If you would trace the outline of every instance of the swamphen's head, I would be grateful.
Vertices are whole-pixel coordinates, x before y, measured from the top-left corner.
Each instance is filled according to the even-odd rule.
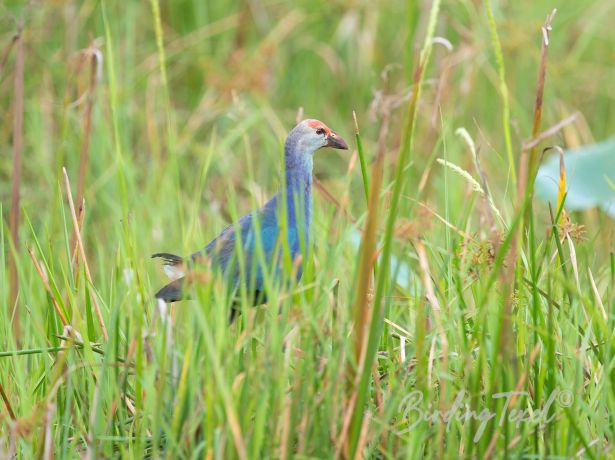
[[[300,151],[312,153],[317,150],[324,147],[329,147],[337,149],[348,149],[346,142],[336,133],[319,120],[311,119],[307,119],[300,122],[288,135],[287,143],[292,143],[294,148]]]

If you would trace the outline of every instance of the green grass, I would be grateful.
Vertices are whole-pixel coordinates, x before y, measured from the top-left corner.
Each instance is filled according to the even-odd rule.
[[[578,110],[581,116],[539,145],[568,147],[608,137],[615,123],[613,0],[393,2],[243,1],[51,2],[38,5],[10,0],[0,7],[0,60],[21,22],[24,42],[24,112],[19,243],[13,248],[9,225],[11,204],[15,47],[0,70],[1,138],[7,154],[0,157],[0,452],[21,458],[291,458],[606,458],[613,455],[615,395],[615,262],[613,221],[595,209],[561,218],[561,208],[516,199],[521,145],[531,138],[543,21],[557,7],[550,40],[542,118],[543,131]],[[350,152],[320,151],[315,156],[315,174],[330,196],[315,189],[315,245],[300,283],[284,288],[269,276],[269,305],[250,309],[243,289],[243,315],[229,328],[226,284],[216,273],[202,272],[210,281],[192,290],[192,300],[175,304],[167,315],[159,312],[152,295],[167,280],[149,254],[164,251],[186,254],[202,247],[231,221],[260,205],[281,186],[282,142],[302,108],[304,115],[321,119],[352,144]],[[88,145],[81,235],[91,279],[81,254],[73,256],[77,239],[62,168],[66,168],[75,201],[85,140]],[[86,129],[88,90],[91,86],[92,48],[104,56],[93,96],[91,129]],[[10,283],[11,261],[15,261],[20,284],[14,322]],[[513,391],[526,392],[510,401],[496,395]],[[432,37],[444,37],[454,47],[449,50]],[[584,225],[584,239],[576,238],[577,225]]]

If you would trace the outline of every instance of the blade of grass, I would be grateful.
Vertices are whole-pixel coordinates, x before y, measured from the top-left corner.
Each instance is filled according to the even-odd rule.
[[[349,369],[349,382],[352,382],[352,390],[356,391],[355,375],[360,375],[363,370],[367,348],[367,337],[366,333],[370,315],[369,295],[373,267],[377,258],[376,243],[376,236],[378,225],[378,214],[384,165],[386,134],[388,130],[388,119],[383,119],[382,122],[379,148],[372,172],[373,180],[371,191],[369,198],[368,213],[362,236],[360,252],[361,256],[357,272],[358,276],[356,281],[357,291],[352,309],[354,324],[354,364],[358,370]]]
[[[371,376],[371,367],[376,354],[384,319],[384,310],[381,304],[387,291],[387,283],[394,229],[399,202],[407,175],[405,173],[412,148],[418,104],[424,73],[429,61],[441,1],[435,0],[432,4],[429,16],[425,39],[417,67],[414,73],[413,89],[408,106],[406,125],[402,135],[402,140],[399,150],[389,213],[387,217],[382,254],[382,260],[376,283],[372,312],[369,323],[369,330],[367,348],[359,367],[360,371],[356,406],[354,410],[350,433],[350,453],[354,457],[360,435],[360,430],[365,412],[365,403],[367,399],[368,387]]]
[[[367,170],[364,152],[362,141],[355,111],[353,111],[353,117],[355,128],[355,137],[357,146],[357,150],[360,162],[361,171],[366,202],[369,203],[369,178]]]
[[[515,162],[513,154],[510,126],[510,114],[509,93],[506,78],[505,67],[502,49],[491,6],[491,0],[485,0],[484,3],[487,14],[492,46],[494,50],[499,80],[499,89],[502,101],[502,121],[505,145],[509,166],[509,173],[512,180],[513,188],[516,187],[517,179]]]
[[[20,209],[20,197],[22,166],[24,95],[24,48],[22,31],[18,30],[16,37],[14,38],[15,50],[14,86],[13,101],[13,162],[10,219],[10,231],[12,246],[9,269],[9,296],[9,300],[12,310],[13,331],[15,340],[18,344],[21,338],[20,323],[20,313],[18,308],[19,282],[17,266],[17,261],[20,250],[19,243]]]

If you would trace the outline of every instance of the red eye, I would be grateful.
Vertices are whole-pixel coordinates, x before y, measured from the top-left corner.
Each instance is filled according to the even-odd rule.
[[[324,135],[325,134],[325,130],[323,128],[319,128],[316,130],[316,134],[320,135]]]

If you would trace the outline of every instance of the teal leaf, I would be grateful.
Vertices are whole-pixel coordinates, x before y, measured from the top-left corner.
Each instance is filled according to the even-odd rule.
[[[583,210],[599,207],[611,217],[615,219],[615,136],[605,141],[566,151],[564,157],[567,179],[567,194],[564,208],[572,211]],[[554,209],[557,203],[557,198],[559,174],[559,154],[552,154],[538,170],[535,185],[536,196],[551,203]]]

